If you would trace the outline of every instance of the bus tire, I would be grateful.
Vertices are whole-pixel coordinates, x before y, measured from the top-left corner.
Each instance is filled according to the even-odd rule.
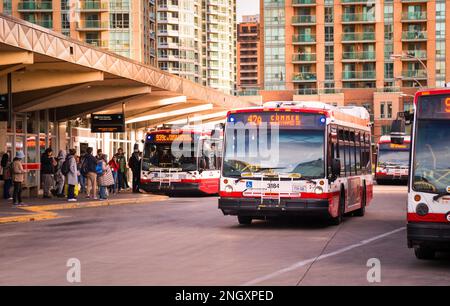
[[[344,188],[341,188],[340,196],[339,201],[338,216],[331,219],[330,223],[335,226],[339,225],[342,223],[345,211],[345,192]]]
[[[366,186],[364,182],[363,189],[363,193],[361,201],[361,208],[357,210],[354,212],[354,216],[361,217],[363,217],[365,214],[366,204],[367,199]]]
[[[240,225],[251,225],[252,221],[252,217],[246,216],[244,216],[238,215],[238,221]]]
[[[431,248],[427,247],[419,246],[415,248],[415,255],[417,259],[424,260],[431,260],[435,258],[435,250]]]

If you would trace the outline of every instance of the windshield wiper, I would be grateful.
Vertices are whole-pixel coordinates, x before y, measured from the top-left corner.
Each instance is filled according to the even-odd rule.
[[[436,201],[442,197],[449,195],[450,195],[450,193],[446,192],[442,192],[444,193],[440,193],[438,194],[433,197],[433,200]]]

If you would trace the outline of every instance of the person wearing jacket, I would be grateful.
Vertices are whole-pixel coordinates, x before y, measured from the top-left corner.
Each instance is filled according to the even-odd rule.
[[[19,206],[24,206],[24,203],[22,201],[22,184],[24,183],[25,179],[26,170],[24,170],[22,162],[22,160],[25,156],[23,152],[22,151],[18,151],[17,153],[16,151],[16,156],[13,161],[12,172],[12,177],[14,189],[13,192],[13,204]]]
[[[117,157],[117,161],[119,165],[118,174],[118,191],[119,193],[121,189],[125,189],[125,190],[129,188],[128,184],[127,173],[127,159],[124,153],[122,148],[119,148],[116,155]]]
[[[86,189],[87,193],[86,197],[88,198],[97,199],[97,174],[96,169],[97,163],[97,159],[92,155],[93,149],[92,147],[88,147],[81,166],[81,174],[86,177]]]
[[[13,184],[12,182],[11,165],[11,161],[10,156],[8,153],[4,153],[1,160],[2,173],[4,182],[3,191],[3,198],[6,200],[12,200],[11,193],[10,195],[10,190]]]
[[[43,185],[43,194],[44,198],[50,198],[50,192],[54,185],[54,171],[57,164],[56,160],[53,156],[53,152],[51,148],[47,148],[41,157],[41,170]]]
[[[139,189],[140,171],[140,161],[141,161],[140,157],[140,153],[137,145],[135,145],[133,154],[132,155],[129,160],[129,168],[131,169],[133,178],[132,183],[132,187],[133,193],[139,193]]]
[[[57,166],[55,175],[56,187],[56,193],[57,197],[64,197],[64,192],[65,176],[62,174],[61,169],[62,165],[66,159],[66,151],[64,150],[60,150],[57,157]]]
[[[112,172],[110,167],[106,161],[108,157],[104,154],[102,154],[99,158],[99,162],[101,163],[102,167],[102,174],[99,174],[98,181],[99,181],[100,193],[100,200],[106,200],[107,198],[107,188],[112,185],[114,184],[114,180]]]
[[[75,196],[75,186],[78,185],[78,174],[77,163],[75,158],[76,150],[74,149],[70,149],[67,158],[69,165],[69,171],[66,177],[68,186],[68,201],[71,202],[76,202],[77,200]]]
[[[113,176],[114,180],[114,184],[111,186],[112,190],[113,193],[116,194],[118,190],[118,177],[119,165],[117,161],[117,156],[115,155],[114,154],[111,160],[110,160],[108,164],[111,169]]]

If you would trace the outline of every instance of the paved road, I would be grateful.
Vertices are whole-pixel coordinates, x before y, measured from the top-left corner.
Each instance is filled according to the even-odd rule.
[[[418,261],[406,246],[404,225],[406,193],[406,186],[376,186],[375,199],[364,218],[349,217],[340,227],[330,227],[325,224],[306,220],[294,222],[268,221],[259,221],[248,227],[238,226],[235,217],[224,217],[217,208],[217,198],[173,198],[167,201],[146,205],[137,205],[73,210],[60,212],[67,217],[57,220],[0,226],[0,284],[55,284],[66,285],[67,261],[70,257],[81,261],[81,284],[180,285],[237,285],[246,284],[279,285],[367,285],[367,261],[371,258],[378,258],[381,262],[381,285],[450,285],[450,255],[441,254],[440,259],[432,261]],[[318,255],[325,255],[319,260],[312,262]]]

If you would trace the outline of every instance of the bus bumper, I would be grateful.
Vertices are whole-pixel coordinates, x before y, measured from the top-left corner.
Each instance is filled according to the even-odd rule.
[[[154,193],[172,193],[181,192],[179,193],[186,192],[199,192],[200,190],[200,184],[196,183],[182,183],[178,182],[169,184],[168,183],[164,183],[160,184],[159,182],[156,182],[152,183],[147,183],[141,184],[140,189],[141,189],[147,192]]]
[[[408,247],[411,248],[417,246],[423,246],[432,248],[437,250],[442,249],[446,250],[450,249],[450,224],[446,223],[437,223],[426,222],[422,223],[408,223],[407,228],[407,233]]]
[[[285,216],[292,215],[303,216],[301,215],[329,216],[329,201],[326,199],[283,199],[279,202],[276,198],[275,200],[264,199],[263,204],[261,204],[261,199],[254,198],[250,199],[246,198],[219,198],[219,209],[221,209],[224,215],[234,215],[258,217]]]

